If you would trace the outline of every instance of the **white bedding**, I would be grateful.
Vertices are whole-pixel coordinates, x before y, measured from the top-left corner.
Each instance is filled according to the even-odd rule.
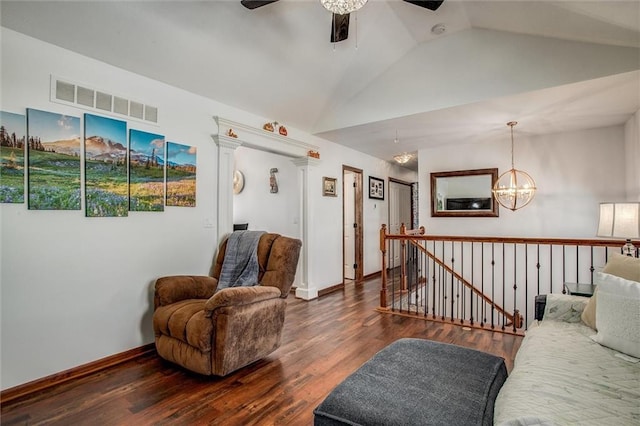
[[[591,339],[597,332],[578,322],[570,323],[554,319],[548,320],[545,313],[545,319],[529,328],[516,357],[513,370],[501,390],[495,402],[494,424],[499,425],[640,425],[640,362],[631,362],[620,357],[620,353],[600,345]]]

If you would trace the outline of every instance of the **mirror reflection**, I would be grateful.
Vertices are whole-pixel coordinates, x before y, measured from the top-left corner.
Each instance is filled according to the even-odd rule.
[[[498,177],[498,168],[469,170],[431,173],[431,193],[432,205],[431,216],[488,217],[498,217],[498,205],[493,198],[491,190]]]

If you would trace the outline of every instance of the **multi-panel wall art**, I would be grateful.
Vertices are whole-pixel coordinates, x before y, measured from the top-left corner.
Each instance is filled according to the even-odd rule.
[[[27,109],[28,191],[28,208],[32,210],[81,210],[81,169],[80,156],[81,152],[80,131],[80,118],[34,109]]]
[[[0,111],[0,202],[5,203],[23,203],[25,190],[24,181],[26,123],[26,119],[25,115],[18,114],[2,111]]]
[[[164,136],[133,129],[129,133],[129,211],[163,211],[164,207],[165,157]]]
[[[196,197],[196,147],[180,144],[173,142],[167,142],[166,191],[167,191],[166,206],[172,206],[195,207]]]
[[[127,123],[123,121],[89,114],[85,114],[84,128],[85,136],[85,191],[86,217],[110,217],[127,216],[129,207],[127,172]]]
[[[84,183],[85,216],[90,217],[127,217],[129,211],[163,211],[165,206],[196,207],[196,147],[172,142],[165,143],[165,136],[129,128],[126,121],[84,113],[84,134],[81,140],[81,118],[27,107],[25,116],[0,110],[0,203],[24,203],[26,198],[29,210],[80,210],[82,206],[82,183]],[[84,176],[81,167],[83,154],[84,158]]]

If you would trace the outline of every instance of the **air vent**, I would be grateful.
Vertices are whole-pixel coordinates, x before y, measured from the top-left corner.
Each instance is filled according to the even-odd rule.
[[[93,90],[89,89],[79,86],[77,86],[76,96],[76,100],[78,104],[86,106],[93,108],[94,106],[94,97],[95,93]]]
[[[112,111],[112,95],[101,92],[96,92],[96,103],[95,108],[107,111]]]
[[[71,84],[65,83],[60,81],[56,81],[56,95],[57,99],[68,102],[75,102],[75,86]]]
[[[128,100],[120,97],[114,96],[113,112],[124,115],[128,115],[129,113],[129,104]]]
[[[112,94],[105,91],[70,82],[69,80],[51,76],[51,86],[50,101],[70,105],[81,108],[110,112],[115,114],[150,123],[158,124],[158,108],[153,106]]]

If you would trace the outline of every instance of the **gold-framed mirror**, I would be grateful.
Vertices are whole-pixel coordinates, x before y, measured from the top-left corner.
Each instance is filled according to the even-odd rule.
[[[492,189],[498,178],[498,168],[493,168],[482,169],[440,172],[431,173],[431,217],[499,217],[499,206],[492,194]]]

